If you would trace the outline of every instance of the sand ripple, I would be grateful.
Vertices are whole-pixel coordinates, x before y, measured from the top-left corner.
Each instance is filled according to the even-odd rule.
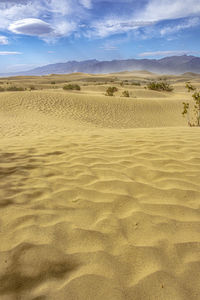
[[[42,300],[46,299],[95,300],[127,299],[142,300],[195,300],[200,299],[200,158],[199,148],[200,144],[199,128],[174,127],[141,129],[128,129],[106,129],[101,127],[97,128],[97,121],[89,132],[88,121],[83,117],[78,118],[79,110],[70,117],[66,108],[67,122],[62,107],[60,117],[57,108],[54,120],[51,116],[53,112],[52,104],[44,108],[51,113],[37,112],[38,124],[33,127],[37,115],[31,114],[28,120],[26,110],[20,112],[20,107],[16,105],[16,113],[10,121],[9,108],[13,111],[14,98],[2,106],[9,116],[3,115],[7,123],[2,122],[2,144],[0,150],[0,255],[0,300]],[[34,104],[32,111],[43,108]]]

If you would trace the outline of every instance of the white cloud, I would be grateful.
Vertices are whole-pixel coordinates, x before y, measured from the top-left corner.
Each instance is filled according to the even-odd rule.
[[[92,1],[90,0],[79,0],[80,4],[84,6],[85,8],[90,9],[92,6]]]
[[[198,0],[152,0],[150,1],[149,1],[145,8],[141,10],[141,12],[135,16],[137,20],[152,21],[157,21],[175,19],[182,18],[199,15],[200,11],[200,1]]]
[[[24,19],[17,21],[13,23],[9,26],[9,30],[17,34],[31,35],[34,36],[41,36],[46,35],[52,32],[53,30],[49,24],[39,19],[34,19],[30,18],[28,19]]]
[[[118,50],[118,47],[114,46],[105,45],[99,48],[102,49],[106,51],[114,51]]]
[[[196,51],[182,50],[176,50],[172,51],[161,51],[145,52],[141,53],[137,56],[143,57],[156,56],[174,56],[189,55],[193,55],[191,54],[196,55],[194,54],[199,55],[200,53],[200,52]]]
[[[154,25],[161,21],[168,20],[178,20],[175,22],[182,22],[172,27],[168,26],[163,28],[159,31],[157,28],[156,32],[162,35],[174,33],[183,29],[197,26],[200,22],[198,17],[193,17],[200,15],[200,0],[149,0],[147,4],[138,11],[138,10],[134,13],[132,13],[132,16],[125,20],[123,18],[110,16],[106,19],[100,21],[96,21],[90,24],[90,27],[87,33],[87,36],[91,37],[95,36],[103,38],[111,35],[123,33],[131,31],[135,31],[140,28],[150,28]],[[182,19],[185,18],[190,18],[184,22],[176,19]],[[150,31],[154,32],[153,27]]]
[[[56,40],[56,38],[69,35],[75,32],[76,36],[82,32],[89,37],[98,37],[103,38],[111,35],[124,33],[136,30],[140,28],[150,28],[158,22],[165,20],[170,20],[188,18],[200,16],[200,0],[148,0],[139,7],[135,8],[134,4],[136,0],[106,0],[111,5],[113,2],[113,14],[107,17],[102,10],[99,15],[92,15],[92,9],[103,0],[13,0],[0,0],[0,30],[5,32],[9,28],[13,33],[21,34],[36,35],[48,42]],[[199,25],[188,20],[188,25],[176,20],[180,23],[173,27],[168,26],[160,30],[160,35],[171,34],[183,29]],[[130,11],[126,13],[129,16],[125,19],[114,7],[119,3],[130,3]]]
[[[200,19],[196,17],[194,18],[193,18],[186,20],[185,21],[173,26],[167,26],[161,29],[160,31],[161,35],[172,34],[182,30],[198,26],[200,23]]]
[[[0,51],[0,55],[2,56],[7,55],[20,55],[23,53],[19,52],[15,52],[5,51]]]
[[[110,19],[102,21],[98,22],[93,22],[95,23],[91,24],[91,30],[89,30],[88,35],[89,36],[97,36],[102,38],[110,35],[122,33],[125,33],[129,31],[137,29],[141,27],[149,26],[154,24],[153,22],[135,21],[129,21],[117,19]]]
[[[8,38],[5,36],[0,36],[0,45],[6,45],[10,42],[8,42]]]
[[[29,0],[23,1],[24,0],[18,1],[13,0],[11,1],[0,1],[0,30],[5,31],[9,30],[17,34],[36,35],[48,42],[52,40],[53,41],[58,37],[62,36],[66,36],[76,31],[77,26],[80,22],[80,19],[84,17],[85,11],[90,8],[91,4],[90,0],[37,0],[33,1]]]

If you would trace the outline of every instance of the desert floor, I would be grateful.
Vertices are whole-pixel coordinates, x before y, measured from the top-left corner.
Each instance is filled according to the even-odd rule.
[[[182,76],[171,76],[167,78],[175,88],[173,92],[160,92],[143,89],[146,83],[157,76],[147,72],[125,72],[111,75],[94,75],[78,74],[70,75],[1,79],[1,85],[36,86],[37,90],[18,92],[0,92],[0,291],[0,300],[176,300],[200,300],[200,129],[196,127],[188,127],[186,119],[182,117],[182,102],[191,98],[184,87],[186,81],[191,80],[196,86],[200,86],[200,77],[188,73]],[[81,85],[81,92],[65,91],[61,89],[65,82],[75,82]],[[105,97],[105,93],[107,86],[118,86],[119,90],[114,97]],[[123,90],[129,90],[131,98],[119,97]],[[131,80],[141,82],[140,86],[132,84]],[[125,81],[124,86],[119,85],[121,81]]]

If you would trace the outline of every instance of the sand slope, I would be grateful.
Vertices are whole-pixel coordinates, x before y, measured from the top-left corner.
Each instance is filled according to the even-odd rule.
[[[187,120],[182,117],[182,106],[183,98],[176,97],[166,98],[166,93],[160,93],[152,91],[138,91],[139,98],[106,97],[102,95],[95,94],[69,93],[63,92],[36,91],[32,92],[25,92],[1,93],[0,98],[1,136],[10,137],[31,134],[31,136],[52,132],[52,134],[69,131],[85,130],[90,131],[99,128],[108,128],[119,129],[123,128],[150,127],[183,126],[187,125]],[[150,97],[153,93],[153,98]]]
[[[198,128],[183,127],[187,122],[180,116],[181,104],[179,97],[173,99],[132,99],[112,98],[72,93],[54,92],[39,92],[5,93],[0,95],[0,126],[1,130],[0,169],[0,300],[22,300],[63,299],[78,300],[130,300],[196,300],[200,299],[200,187],[199,183],[200,171],[200,132]]]

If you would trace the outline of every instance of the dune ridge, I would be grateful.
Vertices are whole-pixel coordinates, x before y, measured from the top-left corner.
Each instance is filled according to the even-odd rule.
[[[137,99],[111,98],[84,94],[42,91],[17,93],[0,94],[0,121],[1,137],[0,160],[0,207],[1,211],[0,224],[0,299],[5,300],[54,300],[58,299],[83,300],[119,300],[170,300],[200,300],[200,207],[199,203],[200,197],[199,177],[200,173],[200,141],[199,128],[186,128],[186,120],[181,117],[181,97],[176,99],[163,98]]]
[[[117,97],[108,97],[96,95],[81,94],[58,92],[55,93],[46,91],[34,91],[36,92],[11,93],[0,94],[1,135],[8,136],[25,135],[29,134],[33,135],[44,134],[50,130],[60,132],[66,130],[76,131],[81,130],[89,131],[96,128],[110,128],[114,129],[150,127],[183,126],[188,122],[181,116],[182,108],[182,99],[160,99],[163,93],[160,93],[158,99],[154,98],[148,99],[141,98],[137,99],[129,99]],[[145,92],[151,96],[151,92]],[[158,92],[152,92],[153,95]]]

